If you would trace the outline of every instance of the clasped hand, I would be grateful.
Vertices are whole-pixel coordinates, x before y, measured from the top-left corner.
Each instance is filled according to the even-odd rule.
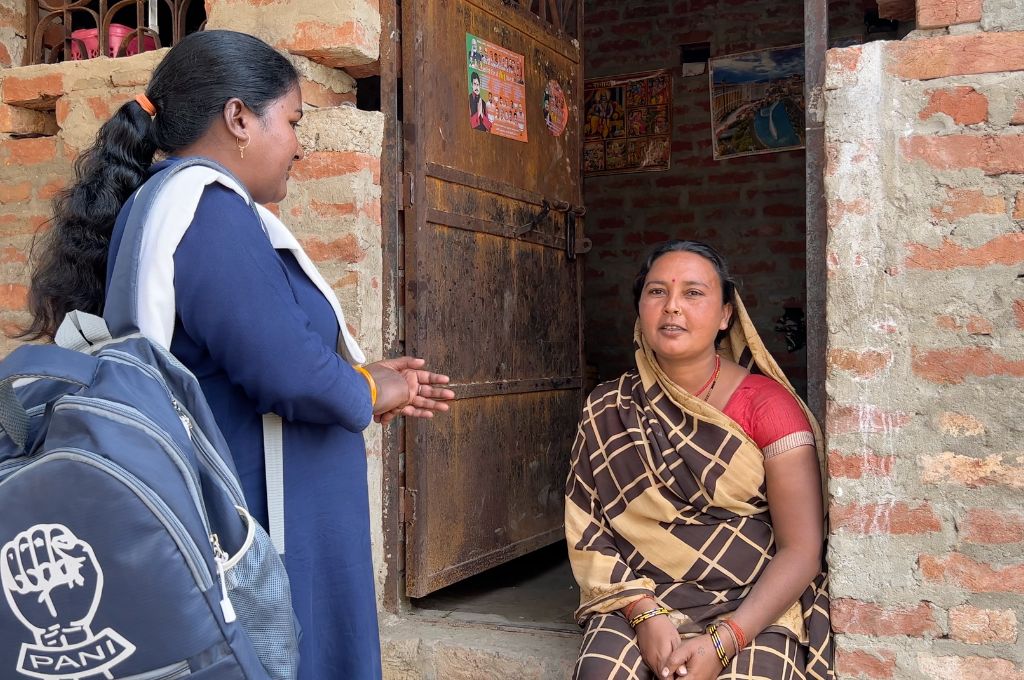
[[[657,616],[638,624],[636,628],[637,642],[643,660],[654,673],[656,678],[665,679],[687,678],[687,680],[712,680],[720,674],[722,667],[716,655],[710,636],[704,635],[683,640],[668,616]]]
[[[443,412],[449,410],[446,401],[454,399],[455,395],[451,390],[441,387],[449,382],[449,376],[424,370],[425,360],[417,357],[402,356],[369,364],[364,367],[371,374],[377,387],[377,399],[374,405],[374,420],[385,425],[399,415],[424,418],[432,418],[435,412]]]

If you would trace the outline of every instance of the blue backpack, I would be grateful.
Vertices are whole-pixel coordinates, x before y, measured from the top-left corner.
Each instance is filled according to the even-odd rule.
[[[21,346],[0,363],[0,587],[0,678],[163,680],[291,680],[298,671],[297,631],[284,566],[266,533],[248,514],[230,454],[194,376],[171,355],[136,332],[134,305],[142,224],[161,182],[147,183],[137,196],[115,266],[115,281],[104,315],[118,337],[111,338],[104,319],[76,312],[68,316],[57,335],[58,346]]]

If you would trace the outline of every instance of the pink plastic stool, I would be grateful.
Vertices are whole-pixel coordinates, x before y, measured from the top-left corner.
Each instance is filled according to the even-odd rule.
[[[94,28],[71,31],[71,38],[70,59],[75,60],[89,59],[99,56],[98,30]],[[131,40],[125,51],[125,55],[133,55],[138,53],[138,39],[134,35],[135,29],[119,24],[113,23],[109,26],[108,37],[108,56],[113,57],[118,55],[122,42],[131,35]],[[156,50],[156,42],[152,36],[144,35],[143,43],[145,51]]]

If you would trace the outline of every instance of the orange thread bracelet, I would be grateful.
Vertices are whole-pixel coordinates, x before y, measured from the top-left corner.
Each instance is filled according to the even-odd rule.
[[[647,596],[644,596],[626,605],[624,609],[625,618],[629,619],[633,616],[631,613],[634,607],[638,605],[641,602],[646,599],[652,599]]]
[[[364,377],[368,384],[370,391],[371,404],[373,407],[376,403],[378,394],[376,384],[372,376],[367,369],[360,365],[358,366],[354,366],[354,369]]]
[[[738,647],[737,649],[737,653],[748,645],[747,644],[744,633],[737,623],[736,623],[731,619],[727,618],[722,620],[722,623],[726,624],[737,640]]]

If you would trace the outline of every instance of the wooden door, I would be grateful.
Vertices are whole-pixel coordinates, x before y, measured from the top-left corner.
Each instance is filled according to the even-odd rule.
[[[447,416],[406,422],[405,453],[406,593],[416,598],[562,538],[564,480],[582,398],[581,265],[577,255],[590,248],[582,232],[578,104],[581,92],[581,52],[575,39],[582,19],[576,2],[493,0],[407,0],[402,5],[404,181],[404,334],[408,353],[426,358],[430,366],[451,376],[458,399]]]

